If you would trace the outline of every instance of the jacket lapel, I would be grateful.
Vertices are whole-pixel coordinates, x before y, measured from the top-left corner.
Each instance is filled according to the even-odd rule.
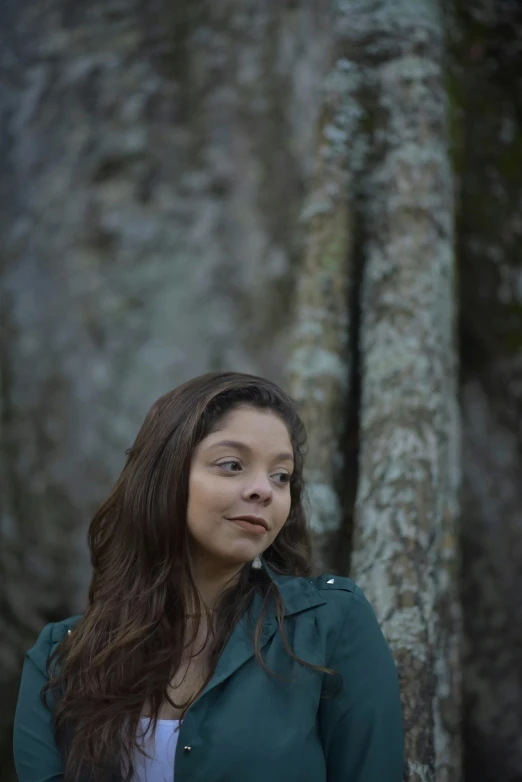
[[[262,597],[256,592],[252,604],[251,611],[243,616],[234,629],[218,661],[212,678],[194,703],[196,703],[208,692],[228,678],[244,664],[253,657],[255,652],[253,639],[254,629],[262,609]],[[268,575],[277,585],[285,605],[285,618],[326,603],[310,580],[277,574],[262,558],[263,567]],[[277,627],[277,617],[273,606],[268,609],[260,639],[260,650],[273,635]],[[121,782],[121,774],[119,770],[119,761],[115,757],[114,770],[108,770],[102,782]],[[88,782],[87,778],[81,781]]]
[[[253,600],[251,610],[243,616],[234,629],[218,661],[213,676],[199,697],[203,697],[208,692],[228,678],[254,655],[254,630],[262,609],[262,597],[256,593]],[[293,615],[325,603],[313,583],[307,579],[281,575],[274,571],[262,560],[265,571],[278,587],[285,606],[285,617]],[[277,627],[277,620],[275,607],[271,606],[267,611],[262,632],[260,638],[260,650],[273,635]]]

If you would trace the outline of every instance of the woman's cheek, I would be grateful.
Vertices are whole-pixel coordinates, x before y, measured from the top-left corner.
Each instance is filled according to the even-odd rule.
[[[237,485],[234,487],[231,482],[213,477],[208,479],[202,484],[201,489],[205,504],[210,508],[221,509],[225,510],[233,500],[239,493]]]

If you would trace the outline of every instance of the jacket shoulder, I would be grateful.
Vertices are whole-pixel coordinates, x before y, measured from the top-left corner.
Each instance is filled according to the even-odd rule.
[[[324,602],[323,608],[319,608],[318,617],[320,617],[319,625],[322,631],[326,633],[326,648],[331,650],[337,642],[345,627],[350,634],[356,632],[362,636],[368,629],[378,625],[374,610],[363,591],[351,578],[328,574],[324,574],[312,580],[320,597]]]
[[[82,618],[82,615],[76,615],[51,624],[51,639],[52,643],[59,643],[69,632],[73,630]]]
[[[76,615],[58,622],[53,622],[46,625],[40,633],[33,646],[28,650],[27,655],[37,667],[41,671],[47,675],[47,665],[49,657],[64,638],[77,624],[81,620],[81,615]]]
[[[329,615],[334,615],[343,621],[347,615],[347,611],[351,613],[355,612],[366,611],[368,607],[371,607],[362,589],[350,578],[327,573],[316,577],[310,580],[317,590],[320,597],[323,600],[327,607]]]
[[[337,591],[339,590],[355,594],[362,593],[360,589],[352,579],[348,577],[343,577],[327,573],[316,577],[310,580],[319,591]]]

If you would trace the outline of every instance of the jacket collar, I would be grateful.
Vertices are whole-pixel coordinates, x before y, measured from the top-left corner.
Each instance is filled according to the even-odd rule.
[[[259,593],[255,593],[250,611],[244,614],[235,627],[219,659],[212,678],[199,697],[201,697],[228,678],[241,666],[254,656],[253,633],[253,628],[261,613],[263,601]],[[261,559],[263,568],[269,577],[277,586],[283,599],[285,609],[284,613],[285,617],[294,615],[311,608],[325,604],[325,602],[311,580],[304,578],[279,574],[268,565],[265,560]],[[275,633],[277,626],[277,619],[275,607],[272,603],[267,611],[260,638],[260,650],[266,644]]]
[[[262,557],[261,559],[262,567],[269,577],[276,585],[283,599],[285,607],[285,616],[290,616],[298,613],[304,610],[325,604],[326,601],[320,595],[312,580],[303,577],[299,577],[280,574],[270,567]]]

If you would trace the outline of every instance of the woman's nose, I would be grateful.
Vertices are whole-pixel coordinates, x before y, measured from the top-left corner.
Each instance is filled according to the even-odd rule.
[[[258,476],[255,480],[251,482],[244,488],[243,495],[245,499],[256,501],[267,502],[272,498],[273,490],[272,486],[270,484],[268,477],[262,476]]]

